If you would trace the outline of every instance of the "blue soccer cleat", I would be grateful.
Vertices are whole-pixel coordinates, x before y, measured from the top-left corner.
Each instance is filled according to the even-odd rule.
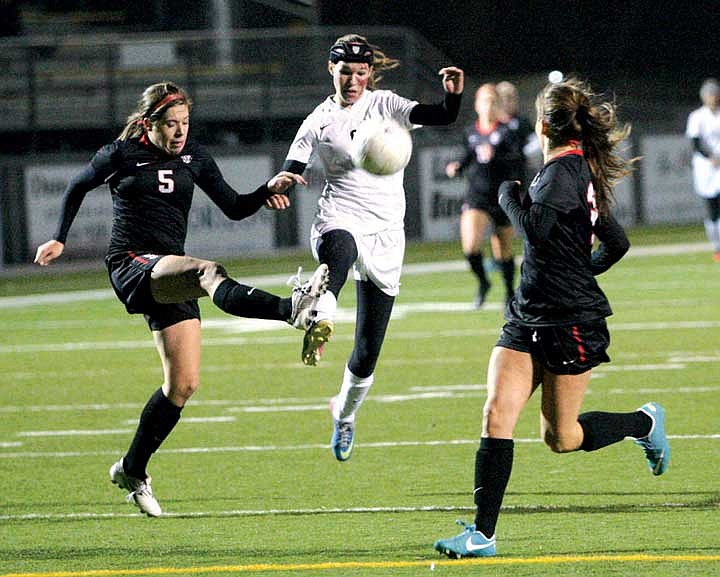
[[[351,457],[353,448],[354,428],[354,423],[350,422],[334,420],[334,429],[331,441],[331,447],[335,458],[339,461],[346,461]]]
[[[455,522],[464,527],[463,533],[451,538],[438,540],[434,544],[434,549],[441,553],[453,559],[471,557],[488,557],[496,555],[496,539],[495,535],[489,538],[485,536],[482,532],[477,531],[474,524],[470,525],[459,520]]]
[[[649,416],[652,421],[652,425],[650,431],[647,436],[635,440],[634,442],[643,448],[650,469],[653,474],[657,476],[661,475],[668,469],[670,456],[670,448],[665,431],[665,412],[663,407],[659,403],[649,402],[637,409]]]

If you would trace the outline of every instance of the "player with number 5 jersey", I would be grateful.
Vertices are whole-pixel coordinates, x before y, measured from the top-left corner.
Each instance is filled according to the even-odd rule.
[[[610,339],[605,319],[613,312],[595,277],[609,269],[629,250],[628,238],[610,211],[613,184],[630,172],[632,161],[624,158],[617,148],[629,133],[629,127],[618,125],[614,105],[594,94],[586,84],[573,79],[548,85],[536,99],[537,120],[535,130],[542,147],[545,162],[523,199],[519,181],[505,181],[500,185],[498,201],[515,228],[526,237],[520,284],[505,312],[506,322],[488,361],[488,395],[484,408],[480,446],[476,453],[473,497],[476,507],[474,524],[466,524],[462,534],[435,542],[435,549],[451,557],[495,556],[496,550],[495,528],[514,460],[514,428],[526,404],[536,389],[541,388],[540,436],[553,452],[595,451],[630,437],[641,447],[652,474],[661,475],[668,469],[670,450],[665,432],[665,411],[658,403],[648,402],[635,411],[621,413],[597,411],[580,412],[593,367],[610,360],[606,352]]]
[[[113,201],[113,224],[106,262],[112,286],[129,313],[143,314],[153,335],[164,372],[164,382],[147,401],[128,452],[110,468],[110,480],[129,493],[127,497],[149,516],[158,516],[163,512],[154,496],[146,469],[149,459],[179,422],[181,410],[199,385],[200,361],[200,311],[197,298],[207,296],[223,311],[237,316],[286,321],[304,332],[313,321],[318,298],[327,290],[328,268],[321,265],[305,284],[300,282],[298,273],[291,297],[283,298],[232,280],[219,263],[186,255],[184,247],[195,184],[199,186],[230,219],[239,220],[256,213],[262,206],[280,211],[290,205],[285,191],[294,184],[306,182],[298,175],[282,171],[249,194],[239,194],[228,185],[206,148],[188,139],[191,100],[175,83],[165,82],[148,86],[118,139],[100,149],[86,167],[66,186],[59,225],[53,238],[37,248],[35,262],[44,267],[62,255],[70,227],[87,193],[107,182]]]

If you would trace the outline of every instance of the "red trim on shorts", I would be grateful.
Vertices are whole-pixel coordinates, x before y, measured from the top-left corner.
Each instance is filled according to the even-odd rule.
[[[128,255],[134,260],[144,265],[146,265],[150,263],[150,261],[149,260],[137,255],[133,252],[132,251],[128,251]]]
[[[572,326],[572,333],[574,340],[578,343],[577,348],[580,362],[585,362],[587,359],[584,348],[582,339],[580,335],[579,330],[577,326]]]

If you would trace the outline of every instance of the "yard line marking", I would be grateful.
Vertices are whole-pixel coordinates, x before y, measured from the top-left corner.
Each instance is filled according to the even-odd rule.
[[[248,517],[287,516],[314,516],[318,515],[400,513],[447,512],[469,513],[475,511],[475,507],[463,505],[429,505],[427,506],[388,506],[366,507],[333,507],[245,510],[241,509],[179,512],[163,511],[162,518]],[[517,505],[502,505],[502,512],[511,514],[571,512],[591,508],[597,511],[613,511],[620,507],[631,508],[635,511],[644,511],[662,509],[678,509],[698,506],[698,502],[690,501],[686,502],[632,503],[599,504],[590,506],[569,504],[559,505],[535,505],[531,504]],[[101,512],[41,513],[33,513],[0,515],[0,521],[20,521],[85,519],[144,518],[144,513],[134,511],[130,513]]]
[[[88,341],[53,343],[28,343],[21,345],[0,345],[0,354],[34,353],[39,352],[61,352],[87,350],[122,350],[154,348],[154,343],[148,338],[147,340],[109,341]],[[640,331],[686,329],[690,330],[720,328],[720,321],[677,321],[675,322],[625,323],[613,324],[609,327],[611,331]],[[203,347],[220,346],[241,346],[251,344],[255,346],[263,345],[294,344],[298,341],[296,335],[273,335],[269,336],[237,337],[212,337],[203,339]],[[446,338],[463,338],[481,336],[494,336],[498,334],[498,328],[488,328],[486,329],[473,329],[438,331],[434,332],[422,331],[396,331],[391,335],[394,340],[410,340]],[[349,342],[355,338],[353,334],[333,336],[333,341]]]
[[[107,435],[130,434],[135,431],[132,429],[114,429],[92,430],[72,430],[38,431],[23,431],[16,433],[17,436],[22,437],[46,437],[69,436],[96,436]]]
[[[192,399],[187,407],[217,407],[229,412],[280,412],[285,409],[289,412],[327,410],[329,397],[291,397],[268,399]],[[411,386],[408,390],[411,394],[379,394],[366,399],[371,403],[385,403],[421,400],[479,398],[483,397],[488,385],[483,383],[464,384]],[[42,405],[14,405],[0,406],[0,414],[7,413],[115,411],[141,409],[145,403],[97,403],[92,404]],[[671,394],[684,393],[688,394],[716,392],[720,390],[720,386],[695,386],[675,387],[670,383],[665,387],[631,388],[616,388],[599,390],[589,389],[586,394]],[[220,422],[233,420],[233,416],[218,416],[214,417],[184,417],[180,423]],[[125,421],[126,425],[136,423],[135,419]]]
[[[63,304],[67,303],[110,299],[115,297],[114,292],[110,289],[69,291],[8,297],[0,297],[0,308],[19,308],[29,306],[40,306],[48,304]],[[632,246],[624,258],[628,258],[712,252],[712,246],[705,242],[641,246],[641,247]],[[468,270],[468,263],[464,260],[442,261],[414,263],[407,263],[403,265],[403,276],[414,275],[453,272],[460,272]],[[249,277],[243,277],[243,283],[251,285],[284,285],[288,277],[288,274],[272,274]],[[518,263],[522,260],[519,255],[516,259]]]
[[[492,557],[480,559],[454,559],[387,561],[332,561],[308,563],[268,563],[237,565],[198,566],[184,567],[154,567],[135,569],[99,569],[95,570],[10,573],[0,575],[0,577],[120,577],[126,575],[194,575],[217,573],[237,573],[307,571],[346,571],[352,569],[382,569],[423,567],[433,572],[435,567],[478,566],[557,565],[591,563],[634,563],[663,562],[708,563],[720,560],[720,555],[658,554],[631,554],[619,555],[591,554],[589,555],[550,555],[531,557]]]
[[[197,454],[261,452],[302,451],[328,450],[329,445],[325,443],[309,443],[293,445],[262,445],[191,447],[167,449],[159,449],[157,453],[170,454]],[[365,449],[380,448],[424,447],[474,445],[479,445],[479,437],[475,439],[384,441],[358,443],[357,446]],[[38,452],[31,451],[15,452],[0,452],[0,459],[21,458],[66,458],[115,456],[124,450],[116,450],[92,451],[72,451]],[[668,439],[675,440],[715,440],[720,439],[720,434],[693,434],[691,435],[668,435]],[[530,438],[514,438],[515,443],[522,443],[535,444],[544,442],[538,437]]]

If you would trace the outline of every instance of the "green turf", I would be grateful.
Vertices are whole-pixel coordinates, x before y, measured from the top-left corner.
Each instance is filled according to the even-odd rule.
[[[585,410],[632,410],[649,399],[666,406],[673,453],[670,471],[658,479],[649,474],[640,449],[627,441],[595,453],[553,454],[538,441],[538,398],[533,398],[517,426],[516,461],[498,528],[498,556],[493,562],[447,563],[432,550],[432,541],[458,533],[455,518],[471,520],[473,463],[481,418],[487,360],[502,321],[499,310],[444,312],[411,310],[420,303],[463,303],[471,300],[474,285],[468,272],[405,275],[398,303],[412,309],[391,324],[371,395],[358,416],[357,447],[351,461],[339,465],[326,447],[331,429],[326,400],[335,392],[351,344],[353,323],[340,323],[320,366],[310,369],[299,364],[300,333],[289,329],[243,333],[212,325],[229,318],[203,302],[205,320],[202,383],[174,432],[151,462],[155,493],[169,516],[155,520],[140,517],[107,478],[107,468],[125,451],[143,403],[163,378],[143,319],[127,316],[116,300],[103,300],[0,310],[0,486],[0,577],[10,574],[83,575],[288,575],[383,577],[388,576],[707,576],[720,574],[720,533],[717,464],[720,459],[720,270],[706,251],[679,255],[628,257],[599,279],[616,311],[610,322],[613,362],[596,370],[584,406]],[[17,278],[3,284],[4,295],[71,289],[108,288],[101,272]],[[696,229],[633,232],[633,245],[703,241]],[[454,244],[411,245],[407,262],[457,260]],[[258,274],[291,270],[292,256],[270,263],[232,263]],[[339,306],[352,309],[354,298],[351,284],[345,287]],[[497,277],[489,304],[502,299]]]

